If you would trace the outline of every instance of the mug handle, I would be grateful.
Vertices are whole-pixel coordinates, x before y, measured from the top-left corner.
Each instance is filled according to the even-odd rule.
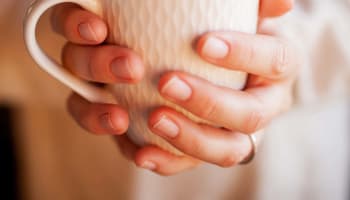
[[[42,15],[50,8],[58,4],[65,3],[73,3],[77,4],[86,9],[102,17],[102,10],[101,1],[97,0],[39,0],[33,2],[27,11],[24,23],[24,37],[27,48],[30,54],[38,64],[41,68],[47,72],[55,78],[69,87],[76,92],[81,96],[87,100],[94,103],[98,103],[113,104],[117,103],[114,97],[111,92],[104,88],[100,88],[77,77],[64,68],[56,61],[46,54],[40,47],[36,38],[36,28],[39,20]]]

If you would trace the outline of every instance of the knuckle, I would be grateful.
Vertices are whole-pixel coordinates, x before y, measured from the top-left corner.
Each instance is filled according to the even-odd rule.
[[[88,68],[88,73],[92,80],[97,82],[108,83],[113,83],[116,79],[115,75],[111,72],[110,66],[112,61],[118,53],[115,49],[110,46],[100,46],[92,49],[88,57],[89,61]]]
[[[234,166],[238,164],[239,162],[239,157],[235,154],[230,153],[230,154],[224,156],[224,158],[220,161],[219,166],[226,168]]]
[[[203,142],[198,138],[194,138],[188,142],[184,143],[188,145],[187,147],[184,147],[185,152],[191,152],[192,155],[202,155],[204,152],[205,148]]]
[[[264,113],[263,112],[261,108],[256,108],[252,110],[251,110],[247,117],[243,127],[243,132],[248,133],[252,133],[257,131],[264,123],[266,118]]]
[[[88,57],[87,66],[87,73],[91,80],[95,81],[99,81],[100,79],[99,74],[100,74],[99,72],[102,68],[101,62],[100,62],[102,54],[101,50],[98,48],[94,50],[93,50]]]
[[[279,78],[284,77],[287,73],[287,68],[289,64],[290,60],[289,59],[289,50],[288,52],[289,46],[285,42],[281,41],[279,41],[279,43],[273,53],[271,63],[272,70],[271,70],[273,75],[277,76]]]
[[[216,113],[217,113],[218,107],[218,102],[215,98],[205,97],[202,102],[200,107],[199,108],[199,116],[205,119],[210,119],[214,118]]]
[[[255,60],[256,60],[257,55],[257,51],[255,45],[251,44],[248,44],[246,48],[246,50],[243,56],[243,59],[242,66],[251,66],[254,61]]]
[[[256,54],[256,50],[254,46],[255,45],[247,45],[248,47],[247,46],[247,51],[245,57],[246,55],[246,63],[245,61],[244,66],[250,66],[253,61],[254,59],[255,61]]]

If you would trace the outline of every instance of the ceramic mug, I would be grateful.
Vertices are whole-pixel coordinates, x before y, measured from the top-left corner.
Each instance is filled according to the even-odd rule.
[[[192,46],[195,39],[202,34],[209,31],[238,31],[255,34],[257,25],[259,0],[36,0],[30,7],[25,18],[25,39],[28,50],[39,66],[51,75],[91,102],[102,103],[118,103],[129,111],[130,119],[130,126],[127,134],[132,141],[139,145],[153,144],[177,154],[179,153],[176,149],[148,129],[147,118],[150,111],[155,108],[164,105],[174,108],[196,122],[209,123],[162,98],[157,89],[157,81],[162,73],[173,70],[178,70],[194,74],[218,85],[240,90],[245,86],[247,74],[243,72],[229,70],[215,66],[204,61],[195,53]],[[76,77],[67,71],[43,52],[37,42],[35,32],[36,26],[41,15],[48,9],[58,4],[67,3],[75,3],[105,19],[109,28],[108,43],[121,45],[131,49],[141,56],[146,67],[145,76],[141,82],[135,85],[121,84],[112,84],[102,88],[97,87]]]

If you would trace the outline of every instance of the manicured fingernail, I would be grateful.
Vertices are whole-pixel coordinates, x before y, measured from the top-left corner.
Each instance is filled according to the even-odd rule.
[[[162,87],[160,92],[164,95],[179,101],[184,101],[188,100],[191,96],[192,94],[192,90],[189,86],[189,85],[179,78],[175,76],[175,77],[172,78]]]
[[[164,116],[158,121],[158,122],[153,125],[153,127],[156,131],[157,134],[163,137],[170,138],[175,138],[179,133],[179,129],[177,125],[171,120]]]
[[[130,65],[128,59],[124,57],[120,58],[117,58],[112,61],[111,66],[111,71],[118,79],[131,80],[132,78],[133,73],[132,73]]]
[[[228,55],[229,51],[229,48],[227,44],[222,40],[215,37],[209,37],[205,42],[202,48],[202,55],[206,57],[216,59],[220,59],[224,58]]]
[[[100,121],[100,125],[101,123],[102,129],[103,127],[106,131],[111,132],[117,131],[113,125],[111,118],[111,115],[108,113],[104,113],[106,114],[102,114],[99,119]]]
[[[139,166],[145,169],[151,170],[155,170],[156,168],[156,164],[150,161],[145,161]]]
[[[80,36],[84,39],[90,41],[94,41],[94,42],[98,41],[98,39],[96,34],[93,29],[89,23],[81,23],[80,25],[79,23],[78,29]]]

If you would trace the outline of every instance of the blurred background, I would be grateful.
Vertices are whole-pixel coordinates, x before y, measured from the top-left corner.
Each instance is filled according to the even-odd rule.
[[[346,0],[298,0],[296,9],[287,16],[274,21],[278,26],[278,33],[293,41],[305,58],[295,92],[296,103],[293,109],[273,122],[269,128],[256,160],[252,165],[230,169],[221,169],[213,166],[205,165],[193,171],[172,177],[164,178],[136,168],[133,164],[123,158],[111,138],[92,136],[80,129],[66,112],[65,101],[70,91],[37,67],[26,51],[22,37],[22,19],[30,0],[1,0],[0,16],[0,141],[1,199],[31,199],[35,200],[72,199],[198,199],[294,199],[349,199],[349,169],[350,139],[349,134],[350,42],[350,3]],[[49,26],[48,13],[40,23],[38,32],[40,42],[49,53],[58,59],[64,40],[53,33]]]
[[[128,162],[124,161],[113,141],[109,138],[94,137],[80,129],[70,117],[66,111],[65,103],[70,91],[38,68],[25,49],[22,33],[22,23],[25,11],[31,1],[27,0],[1,0],[0,13],[0,85],[1,153],[1,180],[7,188],[1,188],[1,193],[9,197],[0,199],[100,199],[104,196],[113,199],[127,199],[129,182],[133,173],[128,171],[135,167]],[[39,41],[48,52],[56,58],[60,59],[60,52],[64,42],[63,38],[54,34],[49,25],[49,12],[43,19],[38,28],[40,35]],[[108,171],[114,174],[126,174],[120,178],[107,173],[97,174],[98,171]]]

